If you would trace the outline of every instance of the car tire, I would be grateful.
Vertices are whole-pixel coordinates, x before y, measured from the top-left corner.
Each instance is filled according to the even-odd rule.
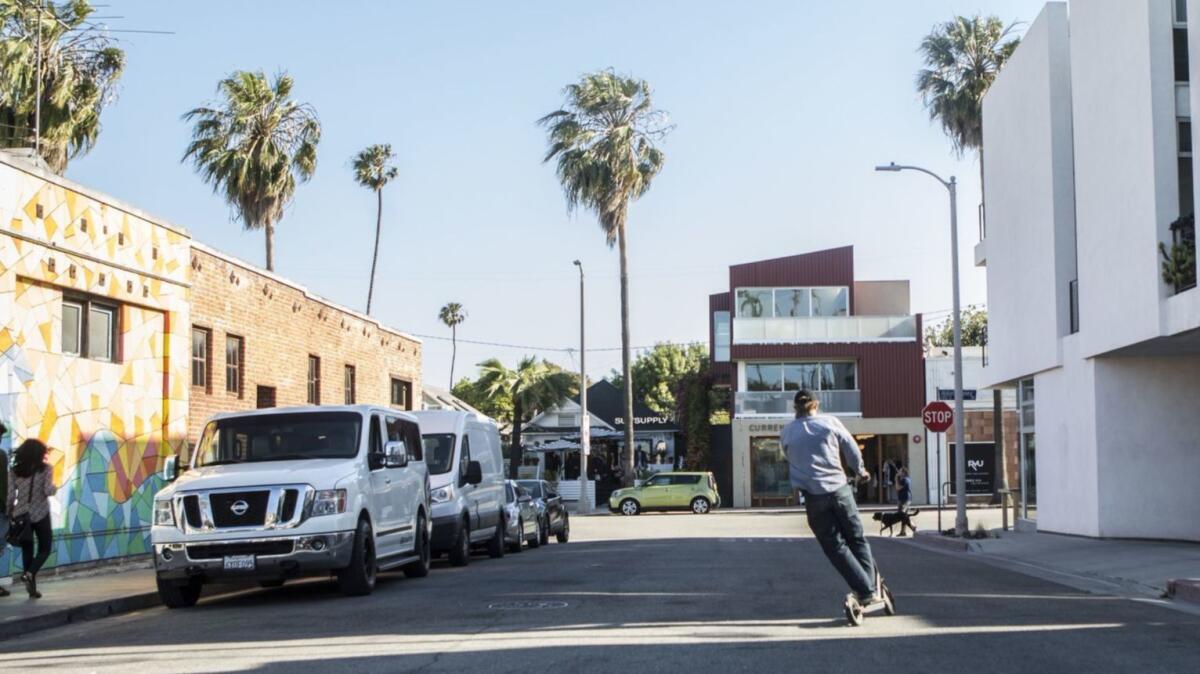
[[[626,498],[620,502],[620,509],[623,515],[628,516],[635,516],[641,513],[640,505],[634,498]]]
[[[557,542],[561,544],[569,542],[570,529],[569,518],[565,512],[563,518],[563,522],[561,530],[556,535]]]
[[[406,577],[413,578],[419,578],[427,576],[430,570],[431,552],[431,542],[427,530],[425,515],[418,515],[415,550],[418,554],[418,559],[403,566],[402,569]]]
[[[549,545],[550,529],[549,520],[547,516],[540,524],[539,529],[540,538],[539,536],[539,545]]]
[[[270,579],[266,580],[261,580],[257,583],[261,588],[270,589],[282,587],[285,583],[285,579]]]
[[[711,504],[707,498],[702,496],[698,496],[691,501],[691,509],[694,514],[704,515],[711,512]]]
[[[157,578],[157,588],[160,599],[164,605],[171,609],[192,607],[196,604],[201,594],[202,582],[198,579],[191,579],[180,582]]]
[[[367,519],[360,519],[355,534],[351,559],[347,567],[338,571],[337,576],[341,591],[348,596],[365,596],[370,594],[375,587],[377,572],[377,564],[372,527]]]
[[[522,552],[525,539],[524,538],[524,529],[523,518],[519,518],[517,530],[518,534],[515,542],[509,545],[509,552],[514,554]]]
[[[540,547],[542,536],[542,523],[540,517],[537,520],[537,525],[535,533],[528,541],[528,546],[532,549]]]
[[[506,550],[505,531],[506,528],[503,513],[499,518],[494,536],[488,541],[487,550],[489,557],[494,558],[502,558],[505,554]]]
[[[470,532],[468,523],[465,520],[460,528],[454,544],[449,553],[449,561],[452,566],[460,567],[468,565],[470,558]]]

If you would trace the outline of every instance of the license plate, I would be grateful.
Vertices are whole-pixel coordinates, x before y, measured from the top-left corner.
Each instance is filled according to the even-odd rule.
[[[224,557],[223,562],[224,570],[241,571],[253,571],[256,567],[255,555],[233,555]]]

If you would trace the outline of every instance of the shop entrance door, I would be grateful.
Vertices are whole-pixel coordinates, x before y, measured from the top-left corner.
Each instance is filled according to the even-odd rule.
[[[865,435],[856,436],[863,459],[864,467],[871,475],[871,481],[857,485],[856,498],[859,503],[872,504],[886,504],[897,503],[895,475],[899,466],[908,466],[907,439],[904,434],[887,434]],[[890,460],[896,468],[892,470],[891,485],[886,484],[885,467]]]
[[[791,487],[789,475],[789,464],[780,444],[778,437],[756,437],[750,439],[751,461],[751,503],[752,507],[789,506],[796,504],[795,494]]]

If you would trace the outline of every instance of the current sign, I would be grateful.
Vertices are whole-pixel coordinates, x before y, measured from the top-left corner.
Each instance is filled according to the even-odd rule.
[[[944,402],[938,401],[928,402],[922,412],[922,420],[924,425],[929,431],[937,433],[945,432],[953,423],[953,411],[950,406]]]

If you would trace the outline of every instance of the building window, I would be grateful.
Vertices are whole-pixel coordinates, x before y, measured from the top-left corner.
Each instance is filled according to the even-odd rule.
[[[408,410],[412,409],[411,400],[411,383],[401,379],[393,377],[391,380],[391,405],[398,408]]]
[[[746,391],[796,391],[803,388],[813,391],[852,391],[858,389],[856,362],[794,362],[792,363],[750,363],[746,365]]]
[[[736,315],[741,318],[763,318],[767,317],[786,318],[849,316],[849,288],[845,286],[828,287],[778,288],[743,288],[736,291]]]
[[[117,341],[119,312],[116,306],[76,297],[69,297],[62,300],[62,330],[61,337],[63,354],[81,356],[96,360],[110,362],[117,362]]]
[[[320,405],[320,357],[309,355],[308,359],[307,382],[307,402],[312,405]]]
[[[768,317],[773,315],[773,298],[771,289],[740,289],[736,290],[737,313],[738,317],[746,317],[753,318]]]
[[[355,392],[356,376],[355,367],[352,365],[346,365],[344,371],[344,403],[348,405],[355,404],[356,398]]]
[[[1020,457],[1021,491],[1020,516],[1027,519],[1036,519],[1037,497],[1036,472],[1036,443],[1035,418],[1034,379],[1027,379],[1019,382],[1017,391],[1018,397],[1020,441]]]
[[[1069,328],[1070,334],[1076,334],[1079,330],[1079,307],[1078,284],[1078,279],[1072,279],[1068,285],[1069,313]]]
[[[241,399],[243,388],[243,369],[244,343],[242,337],[227,334],[226,339],[225,359],[226,391],[230,393],[235,393]]]
[[[193,386],[202,387],[207,391],[211,391],[210,385],[211,337],[211,330],[193,326],[192,330],[191,355],[191,373]]]
[[[718,311],[714,313],[713,323],[714,325],[714,350],[713,357],[715,362],[728,362],[730,358],[731,330],[730,329],[730,312],[726,311]]]
[[[1180,216],[1186,216],[1192,214],[1194,210],[1194,199],[1191,124],[1189,119],[1178,119],[1177,127],[1178,168],[1177,172],[1179,191],[1179,198]]]

